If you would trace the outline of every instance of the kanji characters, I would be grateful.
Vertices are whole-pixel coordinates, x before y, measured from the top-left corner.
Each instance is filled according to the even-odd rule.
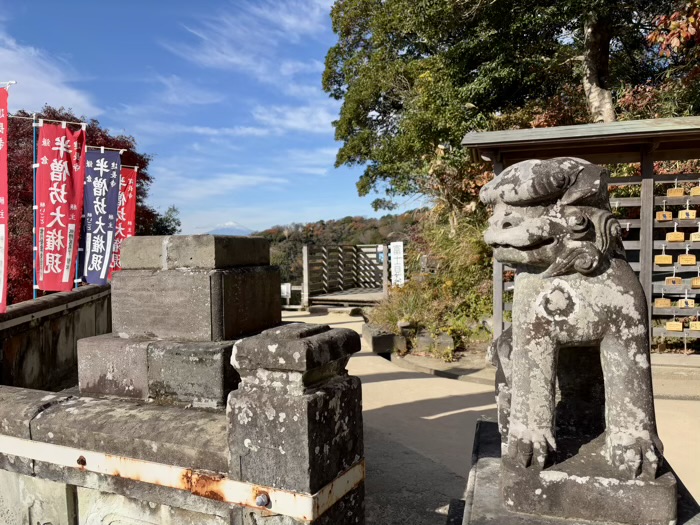
[[[45,254],[45,260],[44,273],[48,274],[53,273],[58,274],[62,272],[61,264],[62,254],[49,252]]]
[[[61,206],[58,206],[54,211],[49,213],[50,216],[54,217],[53,221],[52,221],[46,226],[49,228],[53,227],[57,222],[62,228],[67,226],[61,221],[66,215],[61,213]]]
[[[71,144],[69,139],[64,135],[55,138],[55,146],[51,147],[52,151],[58,151],[59,157],[62,158],[67,154],[71,154]]]
[[[65,204],[67,203],[67,192],[65,183],[54,182],[52,186],[49,189],[49,198],[52,204],[60,203]]]
[[[90,260],[88,267],[88,271],[101,271],[103,264],[104,256],[96,253],[93,253]]]
[[[63,234],[62,230],[50,229],[46,232],[45,247],[46,251],[56,251],[61,249],[65,247]]]

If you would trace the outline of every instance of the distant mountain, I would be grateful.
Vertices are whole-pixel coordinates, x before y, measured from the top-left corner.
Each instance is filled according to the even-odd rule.
[[[224,235],[243,236],[247,236],[252,235],[253,231],[233,221],[229,221],[218,226],[214,229],[206,233],[217,235]]]

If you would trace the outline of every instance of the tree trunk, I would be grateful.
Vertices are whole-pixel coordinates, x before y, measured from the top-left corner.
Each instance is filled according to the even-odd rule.
[[[594,122],[612,122],[616,120],[611,91],[607,88],[607,79],[609,72],[609,62],[611,31],[605,21],[595,13],[591,13],[585,18],[584,26],[583,85],[590,113],[593,118]]]

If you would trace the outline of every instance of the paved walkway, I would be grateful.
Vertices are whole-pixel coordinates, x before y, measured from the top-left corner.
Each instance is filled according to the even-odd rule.
[[[364,350],[351,359],[348,367],[351,374],[359,376],[363,383],[365,436],[368,471],[367,478],[367,525],[445,525],[446,508],[451,498],[462,498],[469,466],[475,422],[483,416],[495,421],[495,407],[492,386],[437,377],[403,369],[382,358]],[[696,499],[700,499],[700,401],[663,400],[657,400],[657,416],[661,437],[665,444],[667,458]],[[363,319],[340,314],[312,316],[305,312],[286,312],[282,315],[286,321],[329,324],[361,331]]]

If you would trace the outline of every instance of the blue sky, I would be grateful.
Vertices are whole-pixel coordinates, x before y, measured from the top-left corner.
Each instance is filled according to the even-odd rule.
[[[180,209],[184,233],[203,233],[233,221],[256,231],[277,224],[339,218],[349,215],[374,216],[369,198],[358,198],[355,184],[361,169],[333,168],[337,148],[331,123],[339,111],[339,103],[328,98],[320,87],[325,53],[335,41],[329,17],[332,0],[132,1],[106,2],[85,0],[68,2],[0,0],[0,81],[18,80],[11,92],[11,109],[38,110],[44,103],[72,108],[76,113],[95,118],[113,131],[136,136],[140,151],[155,155],[149,171],[155,178],[149,202],[163,211],[172,203]]]

